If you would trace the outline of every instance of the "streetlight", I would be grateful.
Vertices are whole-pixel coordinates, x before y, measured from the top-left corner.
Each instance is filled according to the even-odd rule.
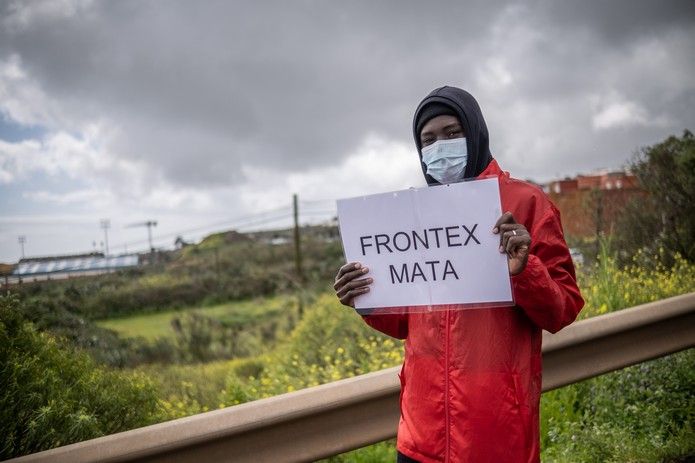
[[[105,240],[104,238],[105,248],[105,256],[108,256],[109,252],[108,245],[108,230],[110,227],[110,220],[108,219],[101,219],[100,222],[100,227],[104,230],[104,234]]]
[[[21,259],[24,259],[25,255],[24,246],[25,241],[26,243],[26,237],[25,235],[21,235],[18,237],[18,241],[21,246]]]

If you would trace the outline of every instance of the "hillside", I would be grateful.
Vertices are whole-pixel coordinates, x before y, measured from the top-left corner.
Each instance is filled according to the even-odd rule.
[[[312,300],[312,294],[328,289],[343,258],[340,243],[327,238],[320,226],[302,232],[303,281],[297,276],[293,242],[277,242],[283,231],[257,234],[219,233],[208,236],[196,245],[189,245],[177,251],[156,254],[150,264],[114,273],[66,280],[46,281],[10,286],[10,292],[19,295],[27,319],[38,328],[67,339],[72,344],[87,351],[99,362],[116,367],[132,366],[153,362],[193,362],[252,355],[272,346],[282,333],[291,329],[300,318],[302,308]],[[146,325],[134,329],[142,321]]]
[[[303,227],[301,237],[303,278],[298,277],[296,270],[294,244],[286,238],[289,230],[270,231],[243,234],[232,231],[209,235],[198,244],[186,246],[179,250],[157,254],[145,260],[151,262],[136,268],[105,275],[58,281],[47,281],[13,286],[10,290],[28,301],[36,300],[67,307],[69,311],[89,319],[95,320],[146,312],[153,312],[197,305],[205,306],[254,297],[294,292],[301,288],[325,288],[332,280],[343,259],[341,246],[336,237],[335,227]]]

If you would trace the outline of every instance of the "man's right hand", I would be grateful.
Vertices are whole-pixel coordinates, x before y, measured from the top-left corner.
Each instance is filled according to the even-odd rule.
[[[337,296],[342,304],[354,308],[354,298],[362,294],[368,293],[370,289],[368,285],[373,282],[373,278],[359,278],[368,273],[368,268],[363,266],[358,262],[352,262],[344,265],[340,268],[335,278],[334,288]]]

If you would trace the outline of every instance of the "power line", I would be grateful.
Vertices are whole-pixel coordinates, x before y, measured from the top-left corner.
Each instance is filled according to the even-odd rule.
[[[335,214],[337,211],[337,209],[325,209],[323,210],[322,210],[302,211],[301,215],[314,214]]]
[[[152,242],[152,227],[157,227],[157,221],[148,220],[140,223],[135,223],[127,225],[126,224],[126,228],[131,227],[138,227],[143,226],[147,227],[148,237],[149,248],[151,253],[155,251]]]
[[[241,230],[249,227],[271,223],[286,219],[292,216],[292,213],[286,213],[279,216],[271,218],[265,219],[261,219],[257,221],[253,221],[243,225],[236,227]]]
[[[316,200],[299,200],[300,204],[305,205],[315,204],[324,203],[331,203],[335,204],[336,200],[334,199],[320,199]]]
[[[177,236],[189,234],[207,230],[217,227],[224,226],[246,227],[251,225],[262,224],[264,220],[270,219],[270,221],[275,221],[279,217],[264,217],[270,214],[279,211],[288,211],[279,218],[289,217],[291,214],[291,209],[287,206],[272,209],[259,213],[240,217],[193,228],[169,233],[155,237],[153,240],[159,242],[165,239],[169,239]],[[118,246],[135,246],[149,242],[149,240],[138,240],[136,241],[131,241],[119,244]],[[256,223],[252,220],[257,218],[261,222]],[[250,224],[245,222],[251,221]]]
[[[251,214],[228,219],[186,229],[163,234],[158,236],[151,236],[151,228],[147,227],[149,232],[147,239],[121,242],[115,245],[109,245],[108,232],[112,225],[110,219],[106,218],[100,219],[100,227],[104,233],[105,252],[107,256],[111,249],[128,249],[132,252],[141,245],[148,244],[151,250],[154,243],[160,244],[168,240],[180,236],[195,234],[203,232],[214,233],[216,228],[224,227],[247,231],[252,228],[287,220],[287,227],[291,227],[291,220],[289,220],[293,215],[293,207],[289,204],[286,205]],[[318,217],[323,216],[332,218],[336,213],[334,200],[326,199],[318,199],[320,200],[296,201],[303,206],[299,217]],[[17,238],[22,248],[22,257],[24,257],[24,245],[27,237],[23,235]],[[66,223],[60,220],[53,223]]]
[[[154,238],[156,241],[166,237],[174,237],[174,236],[187,234],[205,230],[214,227],[225,225],[233,225],[237,221],[256,217],[270,213],[278,210],[289,209],[287,207],[283,208],[277,208],[253,215],[240,217],[197,227],[185,230],[174,232]],[[138,240],[120,244],[119,246],[141,244],[147,242],[147,240]]]

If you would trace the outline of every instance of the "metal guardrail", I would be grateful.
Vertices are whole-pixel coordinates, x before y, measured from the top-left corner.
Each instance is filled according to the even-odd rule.
[[[10,460],[16,462],[176,462],[289,462],[312,461],[394,437],[396,433],[399,414],[399,384],[396,367],[299,391],[90,440]],[[543,333],[543,391],[549,390],[641,362],[695,346],[695,292],[577,322],[556,334]]]

